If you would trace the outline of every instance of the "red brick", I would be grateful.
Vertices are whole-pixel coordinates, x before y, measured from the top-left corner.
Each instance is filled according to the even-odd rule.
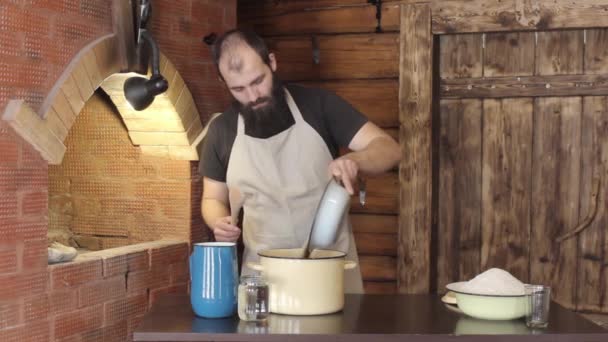
[[[48,318],[50,307],[49,299],[47,294],[43,294],[37,296],[25,298],[24,301],[24,320],[27,322],[40,320]]]
[[[3,220],[9,218],[14,218],[18,213],[18,202],[17,195],[13,193],[0,193],[0,219]]]
[[[166,265],[179,262],[187,259],[188,253],[188,243],[181,243],[179,244],[156,248],[150,250],[151,266],[154,267],[157,265]]]
[[[19,146],[17,141],[5,140],[0,140],[0,166],[5,167],[15,167],[18,165],[19,153]]]
[[[150,291],[150,307],[162,296],[166,294],[173,293],[187,294],[188,292],[188,286],[187,282],[182,284],[177,284],[166,287],[161,288],[157,288]]]
[[[60,315],[55,318],[54,331],[55,338],[61,338],[93,330],[99,328],[103,325],[103,305],[99,305],[90,307],[64,314]]]
[[[192,5],[192,16],[194,19],[194,21],[204,21],[208,23],[209,27],[217,31],[223,26],[224,15],[225,9],[224,11],[225,3],[208,2],[204,2],[196,1]]]
[[[78,285],[97,280],[102,279],[102,264],[101,259],[94,259],[96,260],[84,261],[77,261],[65,264],[61,264],[50,266],[49,269],[51,272],[51,283],[53,289],[57,289],[73,287]]]
[[[16,227],[17,237],[24,240],[35,240],[41,238],[46,238],[47,234],[47,223],[46,218],[42,217],[30,217],[26,218],[22,218],[18,221],[16,221]]]
[[[21,325],[10,329],[0,330],[0,341],[5,342],[46,342],[50,341],[49,328],[49,321],[38,321],[24,325]]]
[[[127,275],[127,290],[129,294],[138,293],[147,290],[150,283],[150,280],[152,276],[152,271],[140,271],[138,272],[129,272]]]
[[[54,342],[89,342],[84,340],[83,339],[82,334],[76,334],[71,336],[63,338],[58,338],[54,339]]]
[[[0,330],[15,326],[21,323],[21,310],[22,306],[19,301],[13,301],[9,302],[0,302]]]
[[[42,158],[41,154],[37,151],[31,146],[26,144],[22,148],[22,153],[21,157],[20,168],[29,168],[37,170],[38,172],[42,172],[46,177],[48,174],[48,163]],[[33,106],[36,104],[31,102],[33,100],[42,103],[43,98],[37,99],[37,100],[30,98],[27,103]],[[22,94],[21,98],[26,96],[31,97],[32,95],[31,90],[27,90],[27,94]]]
[[[123,297],[125,296],[126,292],[125,276],[117,276],[112,278],[103,280],[93,283],[88,283],[80,287],[78,291],[79,295],[78,306],[81,307],[89,306]]]
[[[0,222],[0,241],[7,243],[13,243],[17,240],[18,236],[17,231],[17,219],[2,219]]]
[[[20,36],[8,31],[0,31],[0,44],[3,48],[0,52],[0,56],[8,56],[17,57],[22,56],[23,52],[21,48],[21,44],[22,40]]]
[[[32,239],[24,240],[24,248],[22,261],[22,265],[23,269],[28,271],[33,270],[46,270],[48,262],[48,252],[47,247],[48,243],[46,238],[39,238],[37,239]]]
[[[95,37],[97,33],[95,27],[83,21],[56,21],[55,26],[56,34],[58,34],[58,38],[67,41],[75,41],[79,42],[88,40]]]
[[[135,316],[128,318],[127,335],[128,341],[132,341],[133,339],[133,334],[134,330],[138,328],[139,326],[143,321],[144,315],[139,315],[141,316]]]
[[[48,211],[48,193],[39,191],[40,192],[34,192],[26,193],[22,194],[21,205],[21,215],[45,215]]]
[[[78,291],[74,290],[64,290],[60,291],[53,291],[48,295],[49,299],[49,304],[50,314],[53,315],[70,312],[71,311],[76,310],[77,306],[78,298]]]
[[[165,287],[170,286],[170,279],[169,270],[166,265],[161,265],[154,267],[152,267],[149,280],[148,287],[150,289]]]
[[[0,275],[0,301],[11,300],[27,295],[35,295],[43,293],[45,291],[47,282],[47,273],[38,271],[33,273],[23,273],[15,275]]]
[[[15,168],[11,167],[4,167],[2,162],[0,162],[0,192],[5,193],[9,192],[13,193],[17,191],[17,184],[16,179],[18,176],[18,172]]]
[[[180,262],[182,263],[172,264],[169,267],[170,280],[171,284],[184,283],[190,281],[189,272],[189,267],[187,262]]]
[[[0,250],[0,274],[13,273],[17,271],[17,249],[13,247],[13,248],[6,250]]]
[[[110,325],[127,319],[134,316],[143,315],[147,311],[148,303],[148,299],[147,294],[142,294],[135,296],[111,302],[106,302],[104,305],[105,325]]]
[[[14,6],[5,6],[5,11],[4,20],[0,21],[0,29],[11,31],[35,33],[39,35],[48,35],[50,25],[48,16],[42,15],[32,10],[33,7],[28,6],[24,9]]]
[[[82,341],[89,342],[97,342],[95,341],[104,342],[127,341],[128,326],[128,322],[129,321],[125,320],[109,326],[105,326],[101,328],[89,332],[81,333]]]
[[[15,175],[15,181],[16,185],[19,190],[28,190],[43,191],[48,190],[48,172],[46,167],[37,166],[31,167],[27,163],[31,163],[26,158],[28,154],[26,151],[29,150],[24,147],[21,160],[21,167]]]
[[[121,275],[124,277],[127,272],[128,268],[127,261],[127,255],[118,255],[107,257],[103,257],[102,261],[103,265],[103,274],[104,278],[112,277],[117,275]]]
[[[150,266],[149,255],[148,251],[143,251],[139,252],[131,253],[127,255],[128,271],[133,272],[145,270],[149,270]]]

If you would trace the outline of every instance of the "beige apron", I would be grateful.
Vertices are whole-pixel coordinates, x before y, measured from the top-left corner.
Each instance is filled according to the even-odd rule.
[[[305,121],[290,94],[286,90],[286,98],[295,122],[290,128],[272,137],[261,139],[245,135],[244,123],[240,113],[238,117],[237,134],[231,152],[227,172],[227,185],[230,190],[237,189],[244,198],[243,238],[245,247],[243,257],[242,274],[250,274],[254,272],[247,266],[247,262],[258,260],[258,251],[276,248],[302,248],[306,244],[318,204],[331,177],[327,169],[333,159],[329,150],[321,136]],[[337,241],[331,249],[339,250],[347,253],[347,259],[359,262],[351,227],[347,215],[342,221]],[[363,293],[363,289],[360,267],[345,271],[345,292],[350,293]]]

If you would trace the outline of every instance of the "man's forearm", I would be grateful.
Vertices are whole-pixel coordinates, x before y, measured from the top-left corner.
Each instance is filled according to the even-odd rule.
[[[229,209],[227,205],[221,201],[216,199],[203,198],[201,208],[201,212],[205,222],[209,225],[213,224],[217,219],[221,217],[225,217],[230,215]]]
[[[361,172],[368,174],[378,174],[386,171],[396,166],[401,159],[401,155],[399,146],[392,138],[386,137],[378,137],[373,140],[363,149],[359,151],[349,153],[343,156],[356,162]]]

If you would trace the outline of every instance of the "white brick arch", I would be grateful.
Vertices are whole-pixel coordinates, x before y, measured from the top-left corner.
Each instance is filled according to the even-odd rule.
[[[98,38],[86,46],[75,55],[46,97],[39,111],[35,112],[22,99],[10,100],[2,117],[51,164],[60,164],[66,149],[63,143],[71,127],[87,101],[100,86],[110,97],[124,121],[133,144],[141,147],[142,153],[182,160],[198,160],[196,146],[203,130],[199,114],[190,92],[173,64],[161,53],[160,63],[161,73],[168,80],[169,88],[165,93],[157,95],[153,103],[145,111],[136,111],[129,106],[124,97],[123,86],[126,79],[138,74],[120,72],[118,45],[115,33]]]

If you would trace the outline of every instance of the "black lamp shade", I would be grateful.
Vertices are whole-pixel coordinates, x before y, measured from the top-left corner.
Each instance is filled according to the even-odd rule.
[[[126,80],[124,84],[124,92],[127,100],[135,110],[143,110],[149,106],[153,101],[155,96],[167,90],[168,86],[168,82],[161,76],[156,76],[149,80],[142,77],[132,77]]]

